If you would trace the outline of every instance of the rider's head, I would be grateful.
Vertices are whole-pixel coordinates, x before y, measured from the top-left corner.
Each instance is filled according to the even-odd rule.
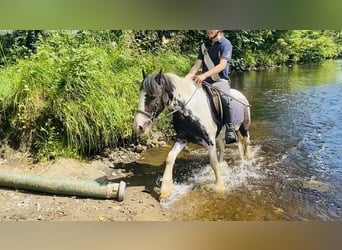
[[[207,30],[207,34],[208,38],[212,41],[214,41],[218,40],[218,38],[222,35],[222,31],[220,30]]]

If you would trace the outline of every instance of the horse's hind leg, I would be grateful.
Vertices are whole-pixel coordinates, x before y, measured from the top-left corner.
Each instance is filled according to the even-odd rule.
[[[247,159],[252,159],[253,155],[250,149],[250,140],[249,135],[245,137],[243,137],[243,138],[244,154],[246,159],[249,160]]]
[[[173,167],[176,159],[178,155],[182,150],[186,144],[186,142],[184,141],[177,140],[174,145],[170,152],[168,154],[166,161],[166,165],[163,176],[159,199],[162,200],[167,198],[171,195],[173,183],[173,176],[172,178],[173,171]]]
[[[243,141],[243,137],[240,132],[240,131],[237,132],[238,140],[238,148],[240,156],[240,158],[243,162],[244,158],[244,148]]]
[[[247,159],[247,160],[252,158],[252,154],[250,150],[250,143],[249,132],[242,127],[244,126],[241,126],[237,134],[239,139],[238,146],[241,158],[241,160]]]

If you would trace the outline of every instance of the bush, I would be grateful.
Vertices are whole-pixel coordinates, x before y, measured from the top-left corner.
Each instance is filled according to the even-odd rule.
[[[138,93],[142,76],[141,72],[143,68],[153,74],[162,68],[166,71],[170,71],[184,75],[191,65],[190,59],[169,51],[161,51],[156,54],[148,53],[142,55],[131,49],[126,47],[122,41],[113,44],[111,39],[103,41],[101,46],[90,37],[70,32],[52,32],[44,39],[36,44],[37,49],[36,53],[25,59],[19,59],[15,65],[8,66],[6,70],[1,70],[0,79],[7,83],[0,93],[3,108],[6,112],[10,126],[8,130],[11,140],[17,143],[23,150],[30,149],[41,159],[47,159],[62,155],[87,155],[108,146],[119,146],[124,142],[133,144],[132,125],[133,119],[138,101]],[[169,125],[164,123],[161,127]]]

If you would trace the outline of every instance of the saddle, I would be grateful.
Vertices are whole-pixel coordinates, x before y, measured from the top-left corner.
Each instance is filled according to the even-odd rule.
[[[216,122],[221,124],[224,123],[223,116],[223,109],[222,105],[221,94],[219,90],[207,84],[203,84],[201,85],[206,92],[209,98],[211,106],[211,108],[214,114],[215,114]]]

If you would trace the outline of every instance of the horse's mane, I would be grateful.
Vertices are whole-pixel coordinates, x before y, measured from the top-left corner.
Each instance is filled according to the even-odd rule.
[[[145,90],[147,94],[152,95],[159,91],[163,88],[166,93],[171,94],[175,88],[170,77],[164,74],[160,75],[156,75],[150,74],[152,75],[149,75],[145,78],[141,87],[141,89]]]

